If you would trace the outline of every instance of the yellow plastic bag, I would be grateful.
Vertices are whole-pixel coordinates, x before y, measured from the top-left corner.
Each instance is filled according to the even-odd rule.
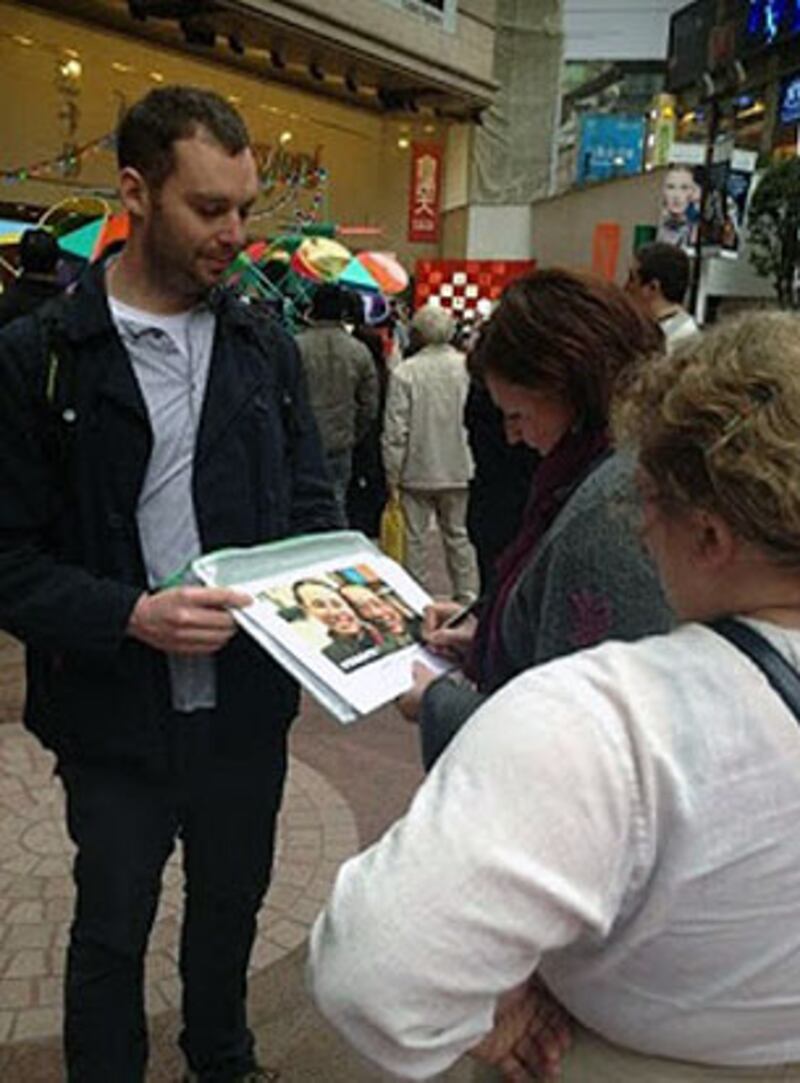
[[[406,523],[399,496],[395,491],[390,497],[382,513],[380,522],[379,545],[382,551],[392,559],[399,563],[403,563],[406,551]]]

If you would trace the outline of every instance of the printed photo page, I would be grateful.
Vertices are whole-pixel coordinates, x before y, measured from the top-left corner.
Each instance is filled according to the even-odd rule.
[[[235,586],[253,597],[253,604],[235,613],[236,620],[336,718],[347,723],[372,712],[410,688],[413,661],[420,660],[440,673],[448,667],[423,647],[421,637],[422,611],[431,598],[405,571],[358,532],[339,532],[287,540],[246,550],[230,550],[200,558],[192,567],[201,581],[211,584]]]

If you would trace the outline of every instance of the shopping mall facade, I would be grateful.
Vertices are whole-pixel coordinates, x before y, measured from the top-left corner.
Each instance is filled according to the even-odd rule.
[[[494,3],[483,0],[261,0],[225,0],[189,3],[178,0],[88,0],[17,2],[0,1],[0,77],[4,100],[0,123],[0,217],[32,216],[68,197],[105,198],[113,205],[115,178],[113,132],[123,110],[153,87],[179,82],[212,88],[237,106],[249,126],[262,170],[263,191],[254,220],[255,235],[279,232],[311,220],[335,222],[352,242],[394,251],[408,263],[431,256],[464,256],[462,227],[472,132],[493,96]],[[428,155],[427,194],[435,199],[435,222],[412,222],[414,162]]]

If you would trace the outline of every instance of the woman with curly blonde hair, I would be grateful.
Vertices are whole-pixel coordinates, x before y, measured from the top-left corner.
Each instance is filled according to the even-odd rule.
[[[388,1069],[409,1078],[428,1079],[476,1046],[515,1081],[532,1065],[545,1075],[562,1050],[556,1015],[519,1010],[537,976],[575,1020],[573,1049],[562,1061],[562,1083],[760,1083],[800,1079],[800,475],[800,321],[790,315],[761,313],[726,324],[638,372],[616,410],[616,435],[638,458],[640,532],[681,624],[672,632],[631,643],[609,642],[526,671],[495,694],[455,739],[421,787],[407,815],[376,846],[344,868],[311,940],[315,993],[324,1011],[362,1051]]]

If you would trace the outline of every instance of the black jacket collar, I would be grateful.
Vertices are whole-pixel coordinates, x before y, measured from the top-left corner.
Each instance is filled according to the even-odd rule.
[[[105,278],[106,267],[109,259],[118,254],[124,246],[124,242],[118,242],[109,246],[98,260],[86,269],[69,295],[68,302],[64,305],[62,322],[64,333],[75,343],[101,336],[114,334],[114,326],[109,307]],[[252,326],[253,314],[224,287],[215,287],[208,296],[208,304],[217,317],[224,321],[226,327],[237,326],[245,327]]]

